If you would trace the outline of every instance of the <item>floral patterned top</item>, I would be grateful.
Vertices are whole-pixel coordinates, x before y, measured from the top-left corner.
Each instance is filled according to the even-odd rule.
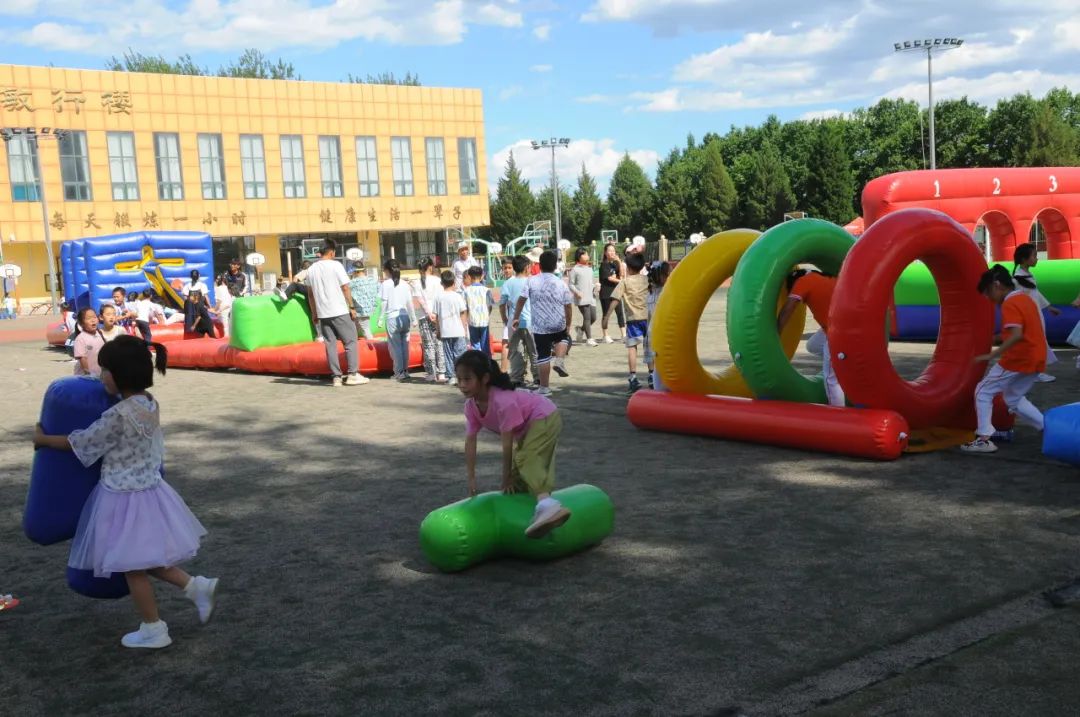
[[[160,467],[164,459],[164,442],[161,428],[158,404],[149,395],[136,395],[122,401],[105,411],[102,416],[87,428],[73,431],[68,438],[75,455],[82,464],[88,467],[102,458],[101,483],[112,491],[139,491],[154,487],[161,481]]]

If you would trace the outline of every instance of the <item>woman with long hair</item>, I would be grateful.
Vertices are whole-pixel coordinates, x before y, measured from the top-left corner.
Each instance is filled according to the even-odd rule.
[[[599,279],[600,283],[599,296],[601,307],[601,318],[602,341],[609,344],[615,342],[608,333],[608,308],[612,302],[611,296],[623,277],[622,263],[618,255],[616,244],[608,243],[604,248],[599,270]],[[621,302],[615,306],[615,312],[620,330],[625,330],[626,321]]]
[[[426,381],[437,383],[447,383],[446,374],[445,357],[442,345],[438,337],[437,324],[437,317],[434,307],[436,297],[443,291],[440,279],[435,274],[435,263],[432,257],[424,257],[419,263],[420,276],[414,287],[414,304],[420,311],[417,322],[421,340]]]

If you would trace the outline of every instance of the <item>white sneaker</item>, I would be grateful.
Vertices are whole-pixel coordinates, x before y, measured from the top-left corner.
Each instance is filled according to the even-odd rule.
[[[580,328],[576,328],[575,339],[576,341],[580,342],[584,340],[584,333],[583,329],[579,327]]]
[[[967,453],[992,453],[998,450],[997,446],[989,439],[977,437],[975,440],[960,446],[960,451]]]
[[[589,339],[586,341],[586,345],[590,347],[594,347],[598,346],[598,343],[593,339]]]
[[[215,605],[215,596],[218,578],[208,578],[201,576],[194,576],[184,591],[186,597],[194,603],[198,611],[200,621],[203,625],[208,622],[213,612]]]
[[[456,377],[449,379],[448,385],[453,386],[457,386],[458,381],[457,381]]]
[[[562,377],[568,377],[569,374],[565,367],[565,359],[561,357],[557,357],[553,359],[552,365],[555,372]]]
[[[349,386],[363,385],[369,383],[370,379],[358,373],[347,376],[344,381],[344,385]]]
[[[614,338],[613,340],[610,336],[606,336],[604,337],[603,338],[603,343],[607,344],[611,344],[614,343]]]
[[[275,288],[275,292],[278,297],[283,301],[288,301],[288,298],[284,290],[279,287]]]
[[[139,630],[124,635],[121,641],[122,645],[129,648],[159,649],[169,646],[172,642],[168,632],[167,624],[163,620],[159,620],[155,623],[141,623]]]
[[[1046,383],[1053,382],[1057,379],[1055,376],[1045,373],[1040,373],[1037,378],[1037,382],[1042,383]]]
[[[343,387],[343,381],[341,376],[334,376],[332,379],[332,387]]]
[[[563,506],[559,501],[550,498],[539,502],[535,510],[532,523],[526,528],[525,533],[527,537],[535,539],[544,537],[552,530],[564,524],[571,516],[571,511]]]
[[[543,396],[552,396],[552,391],[550,387],[540,386],[532,390],[535,394]]]
[[[324,337],[322,335],[318,335],[315,340],[320,343],[324,343],[325,341]]]

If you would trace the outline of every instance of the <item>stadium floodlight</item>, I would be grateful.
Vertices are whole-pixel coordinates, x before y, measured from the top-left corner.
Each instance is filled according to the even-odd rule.
[[[551,181],[552,185],[555,220],[556,246],[561,239],[561,221],[559,188],[555,164],[555,152],[557,148],[564,147],[568,147],[571,141],[570,138],[557,138],[553,137],[549,139],[537,140],[531,140],[531,145],[534,150],[546,149],[550,148],[552,161],[551,168]]]
[[[929,120],[930,170],[936,169],[935,113],[934,108],[932,70],[932,59],[934,52],[942,52],[961,47],[964,41],[958,38],[933,38],[921,40],[907,41],[894,43],[894,52],[909,52],[914,51],[925,52],[927,57]]]

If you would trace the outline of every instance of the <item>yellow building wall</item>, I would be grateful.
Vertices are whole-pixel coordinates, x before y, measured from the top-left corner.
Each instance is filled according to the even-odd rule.
[[[267,257],[263,270],[281,274],[277,237],[283,234],[357,232],[369,265],[378,259],[378,231],[440,229],[450,225],[474,227],[490,224],[481,91],[474,89],[417,87],[163,75],[7,65],[0,65],[0,127],[60,128],[86,131],[92,191],[92,201],[64,201],[56,138],[39,135],[39,154],[56,256],[63,240],[149,229],[206,231],[215,237],[255,236],[258,251]],[[24,273],[20,288],[23,297],[47,294],[42,276],[47,273],[40,203],[13,201],[6,147],[0,172],[0,236],[5,260],[20,263]],[[129,131],[134,133],[139,190],[138,201],[113,201],[106,138],[109,131]],[[179,134],[185,200],[159,200],[153,138],[155,131]],[[197,134],[221,134],[227,199],[202,200]],[[240,134],[259,134],[263,137],[268,199],[244,199],[240,152]],[[280,135],[302,135],[307,198],[285,199],[282,181]],[[322,197],[318,139],[322,134],[339,137],[344,198]],[[355,137],[376,136],[381,196],[359,197]],[[410,137],[414,196],[394,197],[390,139],[399,136]],[[442,137],[444,144],[447,196],[428,196],[425,139],[429,137]],[[476,138],[478,194],[461,195],[457,138]]]

